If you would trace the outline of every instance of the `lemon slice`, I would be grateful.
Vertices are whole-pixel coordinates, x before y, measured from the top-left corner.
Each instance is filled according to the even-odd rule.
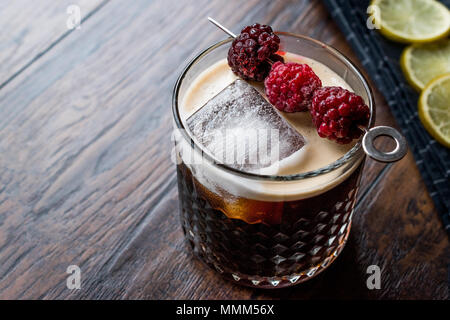
[[[428,83],[433,79],[439,76],[450,72],[450,40],[446,39],[435,43],[409,46],[404,50],[400,61],[401,67],[408,81],[415,89],[419,91],[423,90]]]
[[[450,12],[444,5],[435,0],[373,0],[371,13],[376,26],[380,26],[380,31],[383,35],[392,40],[405,43],[418,43],[429,42],[446,37],[450,29]]]
[[[450,148],[450,72],[433,80],[428,84],[422,93],[419,100],[419,117],[427,131],[439,142],[449,148]]]

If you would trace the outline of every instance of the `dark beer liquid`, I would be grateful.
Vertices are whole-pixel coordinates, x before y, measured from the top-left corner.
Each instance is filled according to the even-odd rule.
[[[182,163],[177,166],[180,206],[182,227],[188,242],[194,253],[210,266],[227,278],[231,278],[245,285],[260,287],[283,287],[304,281],[325,269],[337,256],[345,243],[350,228],[352,211],[354,206],[363,161],[356,170],[342,183],[320,195],[296,201],[272,202],[248,199],[219,196],[198,182],[187,166]]]

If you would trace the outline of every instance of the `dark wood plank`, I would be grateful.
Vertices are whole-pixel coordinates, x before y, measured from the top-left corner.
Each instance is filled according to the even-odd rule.
[[[175,0],[142,1],[113,1],[104,6],[83,24],[82,32],[72,32],[0,91],[0,298],[91,298],[208,299],[358,297],[380,298],[398,295],[415,298],[433,294],[443,297],[441,288],[426,292],[413,288],[426,270],[433,281],[445,276],[442,258],[448,244],[442,237],[444,233],[411,159],[401,163],[405,175],[398,175],[397,165],[388,168],[369,160],[366,166],[358,212],[368,212],[356,216],[349,246],[330,270],[311,282],[293,289],[269,292],[240,287],[223,280],[192,257],[186,249],[178,219],[175,167],[170,161],[171,141],[170,95],[175,80],[187,61],[207,45],[223,38],[223,34],[208,24],[205,17],[210,14],[234,29],[256,21],[272,24],[275,29],[307,34],[329,43],[354,58],[343,38],[319,1],[232,1],[222,2],[201,0],[180,2]],[[409,285],[401,275],[405,269],[395,268],[386,282],[386,290],[367,292],[363,275],[367,263],[383,261],[383,267],[397,262],[410,248],[392,225],[385,231],[367,225],[365,218],[386,208],[398,208],[397,215],[406,220],[412,208],[396,204],[389,187],[384,193],[378,176],[395,173],[399,183],[409,181],[409,175],[414,173],[423,201],[420,206],[430,221],[426,228],[418,223],[415,232],[428,234],[425,239],[433,239],[439,243],[430,254],[437,258],[436,263],[417,268],[410,259]],[[71,264],[78,264],[82,271],[82,290],[72,292],[66,288],[66,267]],[[378,123],[395,125],[383,99],[376,91]],[[376,239],[399,242],[403,253],[394,255],[390,248]],[[416,196],[409,187],[402,196],[402,203]],[[421,253],[429,248],[427,243],[413,243]],[[353,270],[358,277],[352,278]]]
[[[88,16],[106,1],[98,0],[67,0],[61,1],[43,0],[35,1],[32,5],[29,1],[23,0],[18,0],[14,1],[3,1],[0,5],[0,18],[2,29],[0,33],[0,41],[1,45],[0,56],[0,87],[35,60],[43,54],[53,45],[59,41],[71,31],[67,26],[67,20],[69,16],[67,12],[68,5],[77,5],[80,9],[81,19],[85,19]]]

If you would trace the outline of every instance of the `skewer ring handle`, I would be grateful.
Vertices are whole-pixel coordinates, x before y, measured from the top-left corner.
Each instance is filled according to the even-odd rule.
[[[378,161],[383,162],[394,162],[399,160],[403,158],[406,154],[408,149],[406,140],[403,135],[399,133],[396,129],[386,126],[378,126],[370,129],[366,132],[363,138],[362,143],[363,149],[366,154],[370,157]],[[376,148],[374,144],[374,140],[380,136],[386,136],[391,138],[396,142],[396,146],[393,151],[385,152],[381,151]]]

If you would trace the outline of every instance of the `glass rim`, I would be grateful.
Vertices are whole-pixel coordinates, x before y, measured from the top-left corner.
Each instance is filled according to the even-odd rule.
[[[181,129],[181,134],[186,141],[195,151],[199,151],[202,155],[202,159],[206,159],[211,165],[234,175],[255,180],[276,181],[295,181],[318,176],[330,172],[343,166],[352,160],[354,155],[358,153],[362,148],[362,135],[358,141],[345,155],[326,166],[312,171],[289,175],[265,175],[243,171],[232,167],[222,163],[218,163],[217,160],[212,157],[188,135],[180,115],[178,108],[178,96],[182,82],[190,68],[198,62],[202,58],[217,48],[233,40],[231,37],[213,44],[206,48],[192,59],[186,66],[178,78],[175,84],[172,95],[172,108],[173,118],[178,129]],[[366,79],[358,67],[351,62],[345,55],[335,48],[318,40],[309,37],[288,32],[274,32],[279,35],[292,37],[312,42],[321,47],[340,60],[347,67],[351,69],[361,82],[368,96],[367,104],[370,110],[370,117],[367,129],[373,127],[375,120],[375,113],[373,93]]]

